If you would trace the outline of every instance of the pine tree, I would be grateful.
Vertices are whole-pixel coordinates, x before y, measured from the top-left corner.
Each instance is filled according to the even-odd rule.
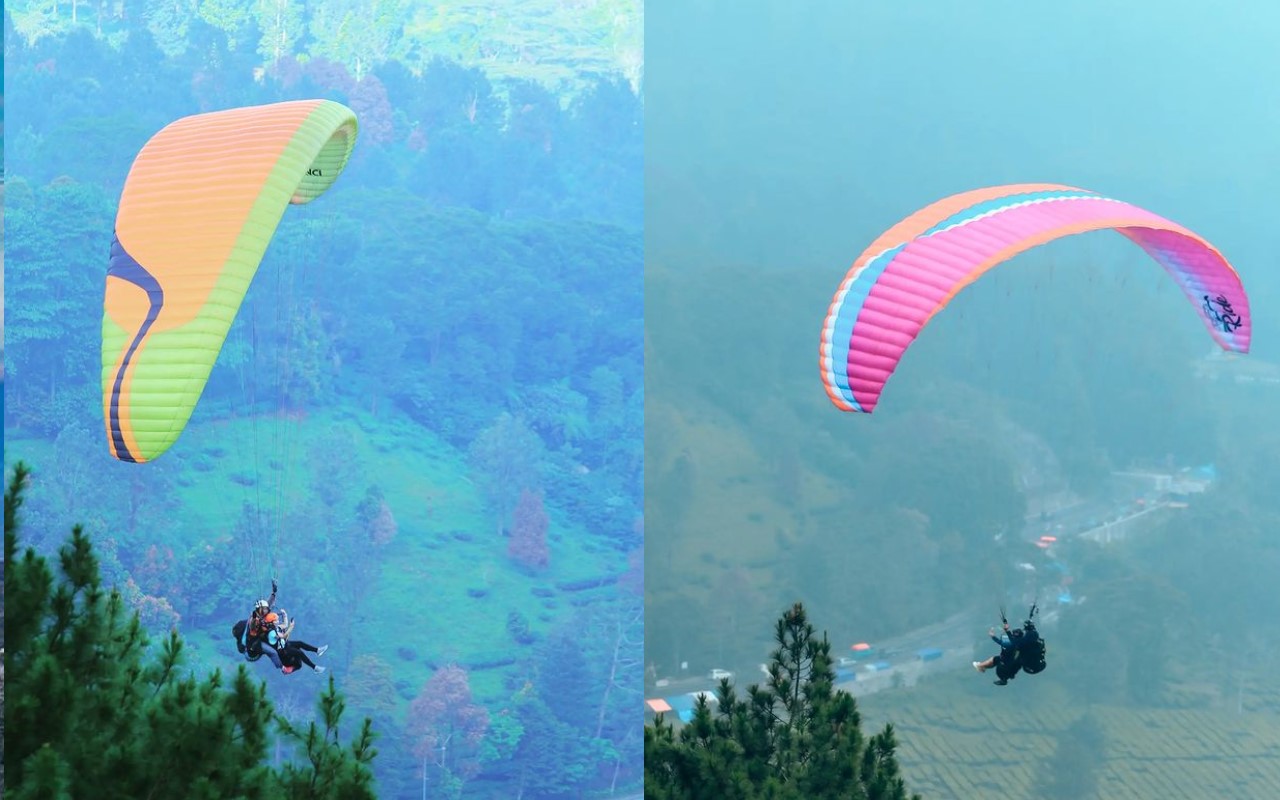
[[[58,554],[59,576],[31,547],[20,553],[18,515],[29,470],[19,462],[5,492],[5,569],[7,666],[13,666],[14,690],[6,691],[4,764],[7,797],[92,797],[96,798],[183,797],[197,800],[249,796],[328,798],[372,798],[372,727],[367,718],[355,740],[344,747],[336,738],[344,701],[331,683],[319,701],[323,721],[302,734],[276,716],[263,683],[253,681],[243,663],[228,680],[218,671],[201,679],[181,671],[185,642],[172,630],[155,646],[119,591],[104,588],[91,542],[78,525]],[[300,745],[298,762],[275,772],[263,763],[274,727]]]
[[[699,698],[691,722],[677,733],[661,714],[645,731],[645,795],[648,800],[757,800],[905,800],[909,797],[896,758],[896,738],[891,725],[867,739],[861,731],[861,719],[853,696],[835,689],[829,641],[818,637],[801,604],[797,603],[778,620],[767,685],[751,685],[740,700],[727,679],[720,682],[714,712],[706,697]]]

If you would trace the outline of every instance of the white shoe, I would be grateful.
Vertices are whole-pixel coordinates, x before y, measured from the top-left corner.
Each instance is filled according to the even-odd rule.
[[[975,661],[971,663],[977,672],[983,672],[981,666],[981,662]]]
[[[317,656],[323,656],[327,650],[328,645],[326,644],[319,647],[317,652]]]
[[[327,669],[323,666],[321,666],[317,665],[314,670],[317,673],[324,673]]]

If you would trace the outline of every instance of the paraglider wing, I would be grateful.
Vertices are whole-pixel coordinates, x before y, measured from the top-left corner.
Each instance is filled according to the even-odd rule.
[[[1109,228],[1127,236],[1166,269],[1193,304],[1215,341],[1226,350],[1247,354],[1252,330],[1248,300],[1234,267],[1209,243],[1193,232],[1144,209],[1082,189],[1053,184],[1017,184],[980,189],[948,197],[913,214],[887,231],[860,255],[837,290],[824,321],[820,351],[820,367],[825,390],[832,403],[844,411],[873,412],[884,385],[923,326],[961,290],[991,268],[1028,249],[1062,237]]]
[[[288,205],[308,203],[326,191],[346,166],[358,131],[354,113],[336,101],[304,100],[201,114],[177,120],[158,132],[140,151],[126,179],[119,206],[105,289],[102,346],[103,409],[109,450],[117,460],[148,462],[170,448],[186,425],[260,261]]]

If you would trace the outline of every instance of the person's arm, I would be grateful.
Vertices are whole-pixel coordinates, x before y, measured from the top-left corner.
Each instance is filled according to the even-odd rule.
[[[268,600],[269,607],[274,607],[276,599],[276,596],[278,589],[276,581],[273,578],[272,583],[272,591],[270,596]]]

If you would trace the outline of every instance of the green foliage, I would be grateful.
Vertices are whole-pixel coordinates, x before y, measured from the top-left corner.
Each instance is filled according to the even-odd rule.
[[[44,38],[84,31],[115,41],[145,31],[165,55],[179,57],[205,43],[209,30],[225,35],[228,48],[234,51],[254,46],[264,68],[285,58],[328,59],[344,65],[359,80],[387,62],[403,61],[420,72],[434,56],[457,61],[468,67],[483,67],[497,81],[534,80],[567,97],[588,89],[597,75],[621,74],[638,90],[643,74],[643,4],[638,0],[605,0],[585,7],[548,0],[533,0],[513,6],[501,0],[466,0],[422,7],[404,0],[341,0],[308,6],[283,0],[201,0],[189,4],[155,2],[94,5],[81,2],[53,3],[19,0],[5,5],[6,14],[12,16],[14,30],[30,45]]]
[[[148,796],[220,798],[261,794],[294,798],[373,798],[371,721],[366,719],[356,738],[345,747],[337,737],[344,704],[332,681],[320,700],[321,724],[311,723],[304,734],[275,714],[262,684],[255,686],[242,665],[227,685],[220,670],[202,680],[180,674],[186,645],[173,631],[154,647],[137,614],[127,614],[121,592],[103,588],[93,547],[79,525],[58,554],[59,577],[32,548],[19,553],[19,512],[30,473],[21,462],[15,466],[5,494],[5,611],[18,615],[6,629],[6,735],[4,752],[7,793],[17,797],[77,797],[132,798]],[[299,746],[301,759],[276,771],[265,764],[274,721],[285,741]]]
[[[422,43],[422,53],[438,53],[467,65],[486,63],[494,75],[516,79],[530,79],[568,92],[581,87],[584,75],[622,72],[637,86],[643,71],[643,4],[637,0],[611,0],[596,4],[585,14],[581,7],[552,0],[534,0],[521,4],[519,14],[501,0],[469,0],[420,8],[405,29],[405,36]]]
[[[397,708],[393,669],[386,662],[372,654],[363,654],[353,659],[349,673],[348,692],[352,706],[374,717],[389,718]]]
[[[309,27],[313,44],[309,53],[315,57],[324,57],[349,66],[356,80],[360,80],[375,67],[389,60],[402,60],[413,48],[413,43],[403,36],[404,27],[409,18],[411,5],[405,0],[341,0],[317,6],[312,12]]]
[[[523,614],[516,610],[512,610],[508,613],[507,624],[507,630],[513,641],[520,645],[526,645],[531,644],[534,640],[534,636],[530,630],[528,620]]]
[[[835,688],[828,640],[818,638],[801,604],[797,603],[778,620],[766,687],[748,686],[745,699],[739,699],[727,679],[721,681],[714,713],[705,695],[699,698],[692,721],[677,734],[661,715],[645,731],[645,797],[663,800],[686,798],[725,798],[729,800],[763,798],[888,800],[909,797],[895,755],[898,746],[892,724],[868,739],[861,732],[861,719],[854,697]]]
[[[321,695],[318,702],[322,723],[310,722],[303,732],[282,718],[277,718],[285,734],[304,744],[307,764],[285,764],[282,771],[282,796],[289,798],[375,798],[373,774],[368,767],[378,752],[371,747],[375,737],[370,718],[365,718],[354,740],[344,747],[338,735],[339,724],[345,709],[345,699],[336,691],[334,677],[330,675],[326,692]]]
[[[226,34],[228,47],[235,50],[253,23],[255,5],[260,9],[274,4],[267,3],[257,4],[236,0],[198,0],[197,13],[204,22]]]
[[[518,773],[515,780],[518,795],[553,798],[572,797],[589,779],[607,755],[600,741],[584,737],[571,726],[561,721],[543,699],[535,695],[520,700],[516,705],[519,725],[524,732],[515,751],[515,761]]]
[[[261,34],[257,51],[267,65],[273,64],[297,52],[300,45],[305,40],[306,30],[304,23],[304,6],[284,0],[270,0],[255,4],[255,19]]]
[[[496,519],[499,532],[507,527],[522,493],[528,491],[536,491],[542,487],[539,469],[543,456],[543,442],[520,418],[504,412],[472,442],[469,453],[472,474]]]
[[[356,508],[357,528],[353,533],[353,538],[364,545],[375,548],[387,545],[394,539],[398,529],[394,516],[381,489],[375,485],[367,490],[365,497]]]
[[[1014,462],[997,439],[992,438],[988,430],[942,414],[910,413],[894,417],[872,438],[859,483],[864,492],[887,506],[918,510],[936,526],[959,531],[971,547],[981,541],[990,541],[993,532],[1019,530],[1025,513],[1025,501],[1019,489]],[[911,480],[901,479],[910,473]]]
[[[105,193],[95,186],[64,180],[32,190],[19,180],[16,192],[11,178],[4,211],[7,284],[6,323],[6,370],[9,376],[42,383],[51,402],[57,397],[59,383],[73,384],[98,378],[89,361],[69,357],[70,351],[96,351],[93,326],[68,324],[79,312],[77,297],[89,287],[88,273],[63,268],[68,262],[85,264],[103,261],[102,241],[110,241],[112,207]],[[66,425],[71,417],[31,411],[28,418],[43,430],[56,430]],[[49,208],[58,208],[58,215],[47,216]],[[58,406],[56,410],[62,414],[71,410]]]
[[[184,617],[193,626],[222,623],[230,617],[243,613],[236,605],[244,601],[236,583],[226,580],[226,576],[240,574],[243,567],[241,557],[244,552],[229,535],[196,547],[188,555],[183,568],[183,584],[187,600]]]

